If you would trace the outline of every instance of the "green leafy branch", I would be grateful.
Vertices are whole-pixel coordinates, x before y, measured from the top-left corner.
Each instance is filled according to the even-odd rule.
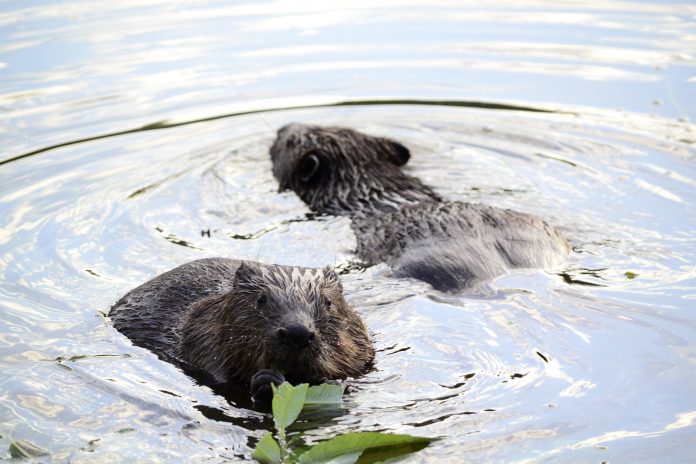
[[[277,387],[273,386],[272,410],[277,441],[271,432],[267,432],[261,439],[252,453],[252,458],[264,464],[274,464],[297,463],[301,464],[338,462],[345,464],[360,462],[375,462],[417,451],[425,447],[435,439],[408,435],[377,432],[350,432],[318,443],[310,448],[290,446],[286,430],[298,417],[305,405],[332,405],[341,404],[344,387],[339,385],[331,385],[309,386],[305,384],[293,386],[286,382]]]

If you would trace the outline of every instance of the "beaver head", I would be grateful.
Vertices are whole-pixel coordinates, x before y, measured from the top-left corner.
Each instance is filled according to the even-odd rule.
[[[369,136],[347,128],[314,126],[295,123],[280,128],[270,151],[273,167],[273,173],[279,184],[280,190],[292,189],[314,211],[335,214],[348,214],[368,208],[384,211],[393,210],[406,203],[439,199],[435,193],[416,179],[403,173],[401,169],[410,159],[410,151],[400,143],[386,138]]]
[[[339,379],[363,374],[369,369],[375,353],[367,329],[358,315],[343,298],[340,280],[331,268],[317,269],[243,262],[236,271],[232,289],[227,293],[206,299],[194,305],[184,319],[182,329],[182,357],[187,362],[203,369],[221,381],[228,381],[234,378],[247,383],[254,374],[263,369],[273,368],[281,372],[292,382],[317,382],[327,379]]]

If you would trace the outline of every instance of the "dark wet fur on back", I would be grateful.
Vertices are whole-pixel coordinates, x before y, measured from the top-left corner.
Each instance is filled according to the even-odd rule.
[[[418,179],[404,173],[402,167],[411,158],[408,149],[398,142],[385,138],[369,136],[347,128],[291,124],[280,129],[270,152],[275,176],[281,189],[291,189],[315,212],[349,216],[357,239],[359,256],[369,264],[387,262],[398,276],[411,277],[426,281],[439,290],[450,291],[460,290],[476,282],[502,274],[509,268],[549,267],[561,262],[570,249],[568,243],[555,229],[539,218],[526,214],[479,204],[446,201]]]
[[[298,382],[312,382],[358,376],[369,370],[374,354],[367,329],[358,315],[344,300],[339,278],[331,268],[318,269],[264,264],[219,258],[209,258],[188,263],[155,278],[128,293],[111,308],[110,315],[115,327],[129,337],[135,344],[149,349],[165,360],[206,373],[217,383],[236,382],[248,384],[256,372],[275,367],[285,373],[288,379]],[[301,348],[288,345],[287,333],[295,343],[298,329],[304,337]]]

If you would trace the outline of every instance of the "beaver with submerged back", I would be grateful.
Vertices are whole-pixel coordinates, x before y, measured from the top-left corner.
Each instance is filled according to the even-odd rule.
[[[333,270],[274,265],[220,258],[210,258],[190,262],[163,274],[130,291],[111,308],[109,315],[115,327],[131,339],[135,345],[148,348],[161,358],[190,370],[201,371],[215,384],[238,383],[250,386],[252,400],[268,400],[271,394],[270,383],[278,385],[286,379],[294,383],[308,382],[313,383],[362,375],[368,371],[374,357],[374,352],[367,329],[358,315],[343,298],[340,280]]]
[[[349,216],[357,239],[358,255],[369,264],[385,262],[391,266],[397,276],[418,278],[443,291],[460,290],[476,282],[502,274],[509,268],[547,267],[560,263],[570,250],[566,240],[552,227],[542,220],[531,215],[484,205],[444,200],[418,179],[404,173],[401,168],[410,158],[410,151],[402,144],[386,138],[369,136],[348,128],[315,126],[294,123],[281,127],[270,150],[274,174],[281,190],[291,189],[315,212],[337,215]]]

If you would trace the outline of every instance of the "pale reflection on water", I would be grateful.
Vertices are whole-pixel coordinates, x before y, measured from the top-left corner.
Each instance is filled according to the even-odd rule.
[[[688,462],[694,453],[696,361],[696,233],[696,128],[687,121],[696,114],[694,8],[689,3],[533,2],[473,2],[357,2],[317,5],[313,2],[276,2],[245,4],[145,2],[0,5],[0,160],[19,159],[0,165],[0,455],[7,457],[11,439],[26,439],[50,451],[53,461],[94,462],[237,460],[245,457],[271,421],[238,397],[224,398],[128,342],[103,316],[120,295],[158,273],[191,259],[218,255],[308,266],[336,265],[342,270],[345,293],[369,324],[378,350],[376,371],[351,382],[343,415],[314,418],[302,427],[313,440],[348,430],[383,430],[445,437],[411,459],[415,462],[663,461]],[[295,195],[277,192],[267,152],[276,128],[291,121],[346,125],[403,141],[414,153],[408,168],[444,196],[532,212],[559,226],[576,248],[568,263],[547,273],[530,270],[505,275],[464,295],[440,295],[422,283],[395,279],[384,264],[363,270],[355,264],[355,239],[346,218],[312,217]],[[148,125],[151,130],[69,144]],[[307,109],[348,99],[357,104]],[[223,117],[234,113],[272,109],[286,110]],[[366,105],[377,98],[394,104]],[[442,104],[416,104],[420,98]]]
[[[0,93],[4,138],[2,158],[74,138],[138,126],[161,120],[230,113],[245,108],[257,109],[256,102],[292,98],[300,105],[320,96],[342,99],[353,97],[405,97],[564,104],[619,108],[674,117],[694,117],[687,101],[692,100],[696,38],[693,32],[693,5],[685,3],[571,2],[497,2],[489,7],[476,2],[390,2],[374,6],[374,2],[350,2],[327,5],[281,1],[234,4],[213,1],[197,4],[152,1],[103,5],[87,3],[40,4],[13,9],[10,3],[0,7],[2,82]]]

